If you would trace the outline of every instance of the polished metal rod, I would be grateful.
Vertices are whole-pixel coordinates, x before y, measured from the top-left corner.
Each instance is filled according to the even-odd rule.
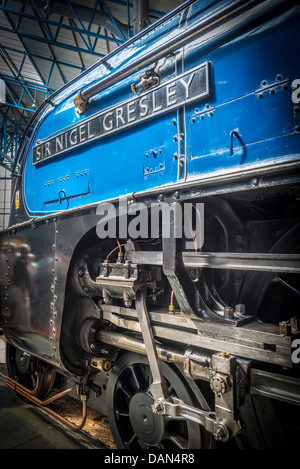
[[[115,84],[133,74],[154,63],[167,55],[175,52],[175,51],[196,39],[216,29],[217,27],[222,26],[222,34],[228,33],[232,33],[233,27],[232,23],[227,29],[224,24],[244,13],[244,17],[235,22],[235,27],[239,28],[246,23],[265,12],[266,9],[269,10],[280,4],[282,0],[274,0],[267,2],[257,2],[257,0],[237,0],[222,8],[219,9],[190,28],[182,32],[168,41],[161,47],[156,50],[151,50],[135,61],[123,67],[119,70],[111,74],[106,78],[92,85],[85,89],[80,90],[74,99],[75,104],[80,100],[87,103],[89,99],[103,90]],[[220,38],[220,34],[213,35],[213,39]],[[255,9],[251,10],[251,7],[258,7]]]
[[[275,272],[300,273],[300,255],[292,254],[236,253],[216,252],[182,252],[183,264],[188,268],[201,268],[224,269],[262,271]],[[128,259],[137,264],[162,265],[163,261],[162,251],[136,251],[127,253]]]

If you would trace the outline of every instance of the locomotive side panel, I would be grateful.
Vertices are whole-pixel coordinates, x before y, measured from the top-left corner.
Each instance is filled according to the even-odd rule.
[[[242,34],[228,43],[220,45],[216,50],[207,53],[204,48],[203,60],[208,60],[212,63],[213,77],[213,93],[211,99],[187,110],[189,177],[196,177],[198,173],[230,172],[231,168],[246,169],[251,165],[261,168],[265,165],[296,159],[299,146],[299,135],[295,109],[296,105],[292,101],[293,81],[299,74],[299,67],[293,56],[293,44],[299,40],[299,16],[296,7],[288,12],[269,19],[261,25],[255,24],[251,32]],[[199,51],[203,50],[204,38],[185,47],[185,67],[193,67],[198,61]]]
[[[55,227],[53,223],[48,224],[42,223],[38,227],[34,223],[17,231],[11,231],[3,242],[5,249],[5,258],[6,266],[4,271],[5,281],[2,293],[2,326],[8,341],[21,350],[40,356],[56,364],[53,360],[51,343],[53,332],[52,322],[54,295],[56,255],[55,248]]]
[[[133,73],[107,89],[92,97],[84,114],[77,115],[73,101],[74,94],[59,100],[52,110],[48,111],[37,126],[38,132],[32,140],[24,169],[23,189],[25,206],[29,215],[39,215],[56,212],[134,192],[138,192],[191,178],[201,178],[208,174],[235,173],[241,169],[257,168],[297,159],[298,133],[297,117],[291,97],[293,79],[298,75],[297,66],[290,52],[299,33],[297,27],[297,10],[293,8],[283,15],[275,10],[266,21],[263,15],[268,9],[263,6],[247,11],[188,44],[156,62],[153,66],[159,80],[158,87],[153,77],[152,86],[135,94],[131,87],[142,82],[138,73]],[[179,19],[169,26],[168,35],[181,34],[186,20],[189,27],[201,29],[203,18],[194,17],[193,8],[187,18],[183,14],[178,28]],[[141,51],[131,50],[138,60],[147,45],[143,44]],[[204,18],[216,11],[209,7]],[[181,112],[186,107],[186,118]],[[97,73],[103,73],[101,64]],[[170,37],[162,34],[166,42]]]

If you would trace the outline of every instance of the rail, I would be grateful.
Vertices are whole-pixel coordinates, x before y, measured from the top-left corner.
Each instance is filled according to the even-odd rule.
[[[111,74],[106,78],[86,88],[79,91],[74,98],[74,102],[77,112],[81,114],[85,112],[89,99],[99,93],[103,90],[115,84],[131,75],[156,62],[168,54],[172,54],[179,48],[183,47],[190,42],[214,30],[218,27],[244,13],[244,18],[239,18],[235,25],[230,24],[228,28],[224,27],[217,37],[219,40],[220,36],[233,31],[234,27],[239,28],[263,13],[281,4],[282,0],[261,1],[253,0],[236,0],[236,1],[216,11],[208,17],[197,23],[189,29],[185,30],[161,46],[156,50],[152,50],[133,62],[123,67],[119,70]]]

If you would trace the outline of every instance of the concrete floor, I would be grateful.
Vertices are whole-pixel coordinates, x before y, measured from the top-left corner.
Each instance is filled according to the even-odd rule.
[[[82,431],[73,431],[50,416],[44,410],[37,407],[26,402],[22,399],[12,390],[5,385],[5,379],[3,375],[6,375],[5,358],[5,342],[0,338],[0,369],[1,373],[0,378],[0,450],[7,449],[103,449],[107,448],[99,441],[92,438],[86,433]]]

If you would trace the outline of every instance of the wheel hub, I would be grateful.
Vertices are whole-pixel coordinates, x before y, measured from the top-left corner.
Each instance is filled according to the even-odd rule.
[[[135,394],[131,400],[129,408],[129,413],[131,424],[137,436],[146,444],[151,446],[155,446],[161,441],[164,431],[164,418],[157,414],[153,414],[151,407],[154,402],[153,397],[146,393],[138,392],[140,393]]]
[[[29,371],[30,367],[30,356],[20,350],[17,350],[16,353],[16,364],[18,368],[18,370],[22,373],[26,373]]]

